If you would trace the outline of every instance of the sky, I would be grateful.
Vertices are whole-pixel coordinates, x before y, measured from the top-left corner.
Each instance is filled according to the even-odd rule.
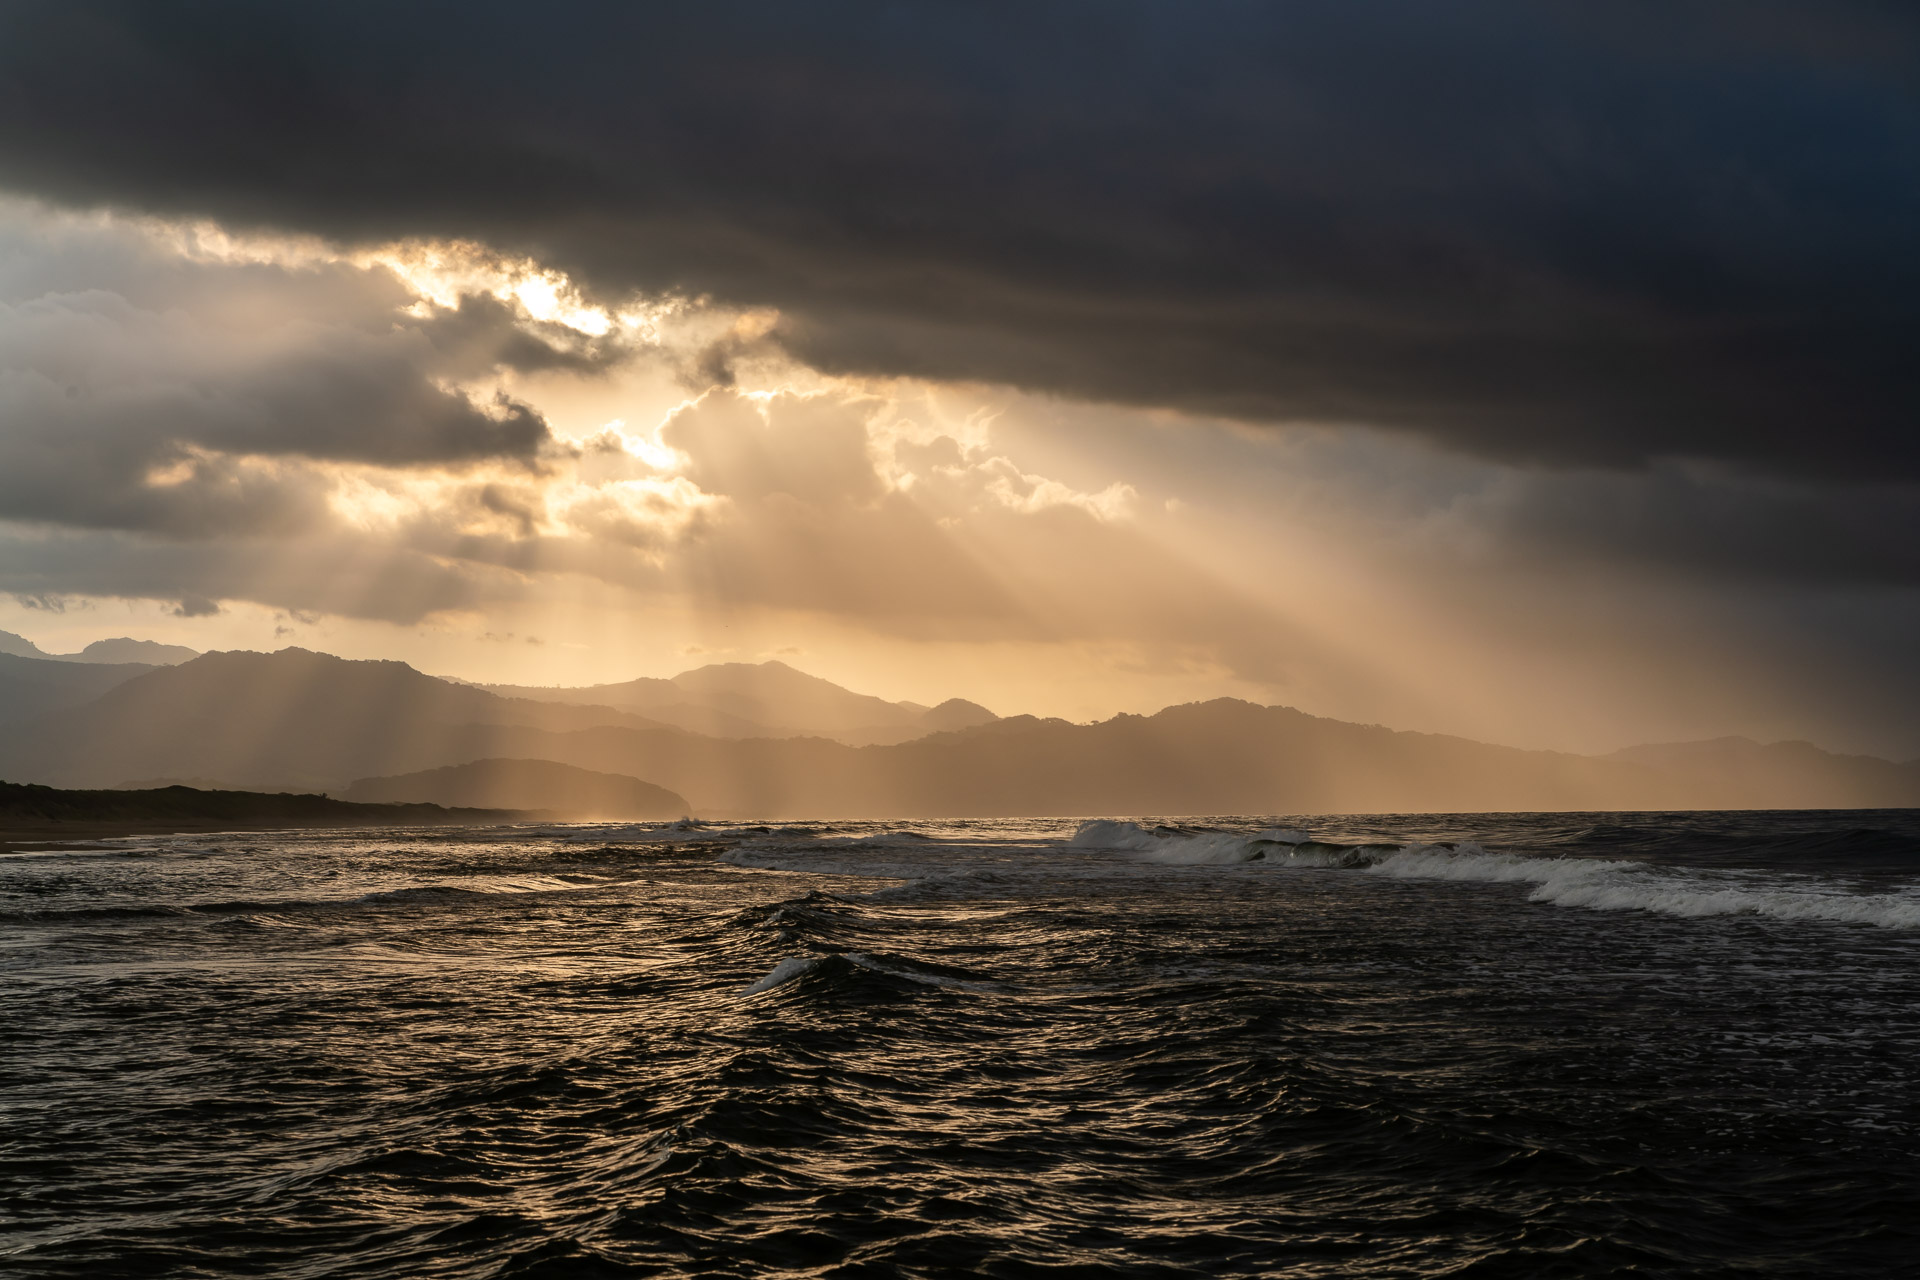
[[[1580,751],[1737,734],[1911,759],[1920,743],[1920,17],[1900,4],[1137,3],[255,4],[11,0],[0,7],[0,625],[57,652],[116,634],[209,648],[303,646],[475,680],[580,685],[774,657],[868,693],[1086,719],[1225,694],[1393,727]]]

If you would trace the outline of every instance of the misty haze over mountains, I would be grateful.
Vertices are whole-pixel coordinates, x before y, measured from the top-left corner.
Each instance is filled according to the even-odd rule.
[[[174,666],[96,664],[0,654],[0,778],[75,788],[190,781],[257,790],[324,791],[351,799],[543,810],[576,816],[884,817],[1546,810],[1901,807],[1920,804],[1920,765],[1829,753],[1804,743],[1758,744],[1742,739],[1638,747],[1600,757],[1514,748],[1321,718],[1226,698],[1082,725],[1021,715],[1003,718],[959,699],[931,708],[859,695],[780,663],[712,665],[674,677],[576,689],[474,686],[427,676],[400,662],[346,660],[301,649],[209,653]]]
[[[678,794],[628,776],[608,774],[544,760],[488,759],[390,777],[361,779],[346,789],[341,798],[358,803],[429,803],[451,808],[498,808],[559,814],[582,820],[660,821],[681,818],[693,810],[689,802]]]
[[[757,664],[730,663],[705,666],[668,679],[644,678],[618,684],[561,689],[502,685],[484,686],[501,696],[618,708],[709,736],[733,738],[819,736],[854,745],[897,743],[945,730],[964,729],[996,719],[992,711],[964,699],[952,698],[933,708],[857,694],[776,660]]]

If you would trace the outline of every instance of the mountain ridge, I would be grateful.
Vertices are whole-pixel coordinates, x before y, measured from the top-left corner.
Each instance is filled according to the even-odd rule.
[[[93,641],[75,654],[54,654],[41,650],[37,644],[15,633],[0,630],[0,654],[32,659],[79,664],[142,664],[151,666],[174,665],[200,656],[200,652],[185,646],[121,637]]]
[[[324,789],[356,777],[401,772],[389,762],[414,767],[437,752],[458,750],[448,729],[467,724],[521,723],[560,730],[608,723],[644,729],[655,723],[608,708],[563,706],[509,699],[426,675],[393,660],[348,660],[292,646],[269,654],[241,650],[209,653],[177,666],[155,668],[116,685],[91,702],[31,721],[31,753],[17,740],[0,749],[0,769],[17,778],[28,768],[44,781],[110,786],[129,778],[188,774],[250,787],[284,785]]]
[[[1350,812],[1905,807],[1920,804],[1920,764],[1835,755],[1806,744],[1757,744],[1731,739],[1630,748],[1605,757],[1529,750],[1317,717],[1296,709],[1222,698],[1084,724],[1018,714],[959,726],[897,743],[855,745],[818,736],[719,738],[603,706],[516,699],[422,674],[402,662],[353,661],[291,647],[269,655],[236,650],[137,675],[85,704],[10,727],[0,750],[0,777],[111,787],[130,778],[191,777],[253,787],[345,788],[354,782],[500,759],[544,761],[664,787],[706,816],[831,818]]]
[[[695,668],[672,677],[644,677],[624,682],[587,686],[486,685],[490,692],[533,700],[611,706],[708,736],[735,738],[820,736],[855,745],[905,741],[931,732],[994,719],[994,712],[964,699],[950,698],[935,708],[859,694],[775,659],[760,663],[718,663]]]
[[[572,820],[610,820],[633,821],[668,820],[688,816],[692,808],[680,794],[630,776],[611,774],[545,760],[512,759],[495,757],[392,776],[357,779],[340,794],[343,800],[364,803],[428,803],[453,808],[477,808],[537,811]]]
[[[79,707],[98,698],[117,685],[155,669],[149,664],[72,663],[50,658],[26,657],[11,653],[0,653],[0,726],[29,721],[60,710]]]

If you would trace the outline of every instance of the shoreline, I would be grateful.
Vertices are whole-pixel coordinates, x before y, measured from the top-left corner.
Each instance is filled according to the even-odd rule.
[[[82,820],[41,822],[15,821],[0,817],[0,856],[29,851],[42,846],[85,841],[168,837],[178,835],[226,835],[285,831],[393,827],[436,828],[493,825],[536,819],[518,811],[476,811],[469,815],[424,820],[399,817],[360,820],[288,818],[280,821],[252,822],[183,819],[173,820]]]
[[[18,852],[24,846],[93,840],[305,829],[495,825],[536,819],[540,816],[521,810],[446,807],[427,803],[368,804],[344,801],[317,794],[203,790],[182,786],[137,790],[70,790],[35,784],[0,782],[0,853]]]

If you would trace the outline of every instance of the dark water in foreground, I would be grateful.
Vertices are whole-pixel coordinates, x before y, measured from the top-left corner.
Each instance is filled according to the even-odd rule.
[[[301,833],[127,841],[0,860],[0,1273],[12,1276],[580,1277],[642,1275],[1886,1276],[1912,1274],[1920,1240],[1920,814],[1294,819],[1322,842],[1247,838],[1272,822],[1217,821],[1227,834],[1093,828],[1053,822],[669,831],[632,828]]]

